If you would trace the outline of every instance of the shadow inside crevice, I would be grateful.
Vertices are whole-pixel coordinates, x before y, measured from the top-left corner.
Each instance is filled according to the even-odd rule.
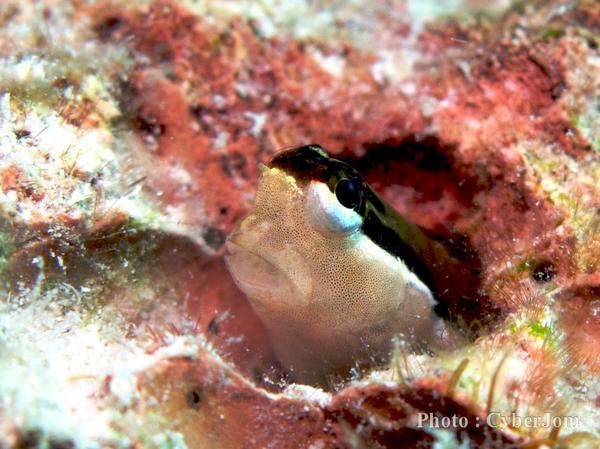
[[[482,268],[480,256],[472,244],[470,234],[459,226],[459,222],[474,211],[473,199],[481,188],[475,180],[467,175],[451,157],[454,148],[445,145],[433,136],[422,139],[410,136],[402,140],[389,140],[382,143],[368,143],[362,146],[367,150],[363,156],[343,159],[359,171],[368,183],[403,216],[416,225],[429,237],[443,245],[457,263],[444,265],[441,269],[432,268],[435,281],[435,295],[439,302],[436,312],[445,318],[459,323],[476,336],[490,323],[495,322],[501,314],[500,310],[492,304],[482,286]]]

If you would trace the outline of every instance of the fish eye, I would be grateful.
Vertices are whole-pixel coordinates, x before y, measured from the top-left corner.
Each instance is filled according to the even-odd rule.
[[[355,210],[342,205],[336,197],[335,192],[332,192],[327,184],[320,182],[311,182],[308,188],[307,197],[305,208],[310,223],[314,229],[327,236],[335,236],[350,235],[359,229],[362,224],[363,220],[360,214]]]
[[[351,179],[341,179],[336,185],[335,190],[335,194],[338,201],[345,207],[349,209],[354,209],[361,205],[362,199],[362,192],[357,182]]]

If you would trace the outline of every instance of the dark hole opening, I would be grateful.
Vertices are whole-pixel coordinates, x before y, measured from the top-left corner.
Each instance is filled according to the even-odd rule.
[[[133,119],[133,127],[139,131],[153,137],[157,138],[165,134],[166,130],[166,125],[157,122],[156,118],[140,114]]]
[[[202,393],[200,389],[201,388],[195,388],[187,393],[186,396],[186,401],[189,407],[195,410],[199,410],[201,402],[202,402]]]
[[[436,237],[448,237],[452,235],[454,222],[471,206],[471,199],[477,191],[476,182],[461,173],[450,156],[452,148],[444,145],[434,137],[429,137],[419,140],[412,136],[400,141],[390,140],[377,144],[365,144],[366,154],[360,158],[345,159],[357,169],[379,194],[383,196],[394,208],[411,221]]]
[[[116,31],[124,25],[123,19],[115,16],[109,16],[104,18],[94,25],[94,30],[100,39],[101,40],[105,41],[111,38]]]
[[[552,280],[556,274],[556,270],[554,264],[550,261],[544,260],[538,262],[533,268],[531,273],[534,280],[540,283],[548,282]]]

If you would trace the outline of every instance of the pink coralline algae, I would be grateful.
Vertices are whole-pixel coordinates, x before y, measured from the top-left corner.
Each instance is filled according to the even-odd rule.
[[[599,178],[600,8],[596,2],[528,1],[485,13],[443,19],[419,15],[410,2],[290,3],[149,1],[140,3],[63,1],[9,2],[0,5],[0,263],[3,296],[0,321],[0,447],[46,447],[311,448],[596,448],[600,443],[599,329],[600,291]],[[315,142],[354,165],[387,201],[431,236],[449,245],[463,264],[442,279],[452,319],[470,336],[464,347],[434,355],[416,355],[397,347],[388,364],[325,390],[291,383],[274,356],[264,327],[233,282],[222,260],[226,237],[251,206],[262,164],[283,148]],[[488,417],[550,417],[532,426]]]

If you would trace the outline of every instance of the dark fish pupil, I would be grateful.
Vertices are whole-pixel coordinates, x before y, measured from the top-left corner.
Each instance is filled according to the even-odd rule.
[[[359,206],[361,202],[361,194],[360,189],[356,182],[350,179],[341,179],[337,184],[335,188],[335,193],[338,200],[345,208],[353,209]]]

